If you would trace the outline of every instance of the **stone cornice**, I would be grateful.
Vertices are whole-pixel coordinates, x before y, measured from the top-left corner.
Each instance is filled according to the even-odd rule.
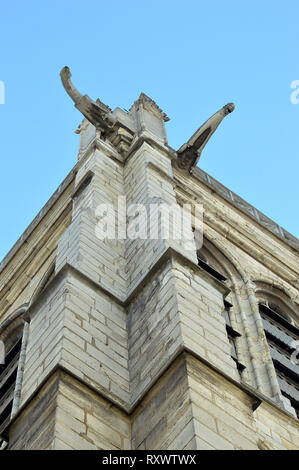
[[[26,241],[38,225],[51,209],[65,189],[72,183],[78,170],[78,163],[71,171],[63,181],[58,188],[39,212],[23,233],[0,263],[0,274],[17,252]]]
[[[210,208],[210,211],[205,210],[204,215],[204,222],[206,229],[211,229],[247,254],[262,264],[291,285],[297,287],[298,281],[296,272],[279,258],[275,257],[273,252],[264,245],[259,244],[257,240],[249,237],[247,233],[243,233],[238,225],[233,223],[231,219],[222,220],[218,213]],[[191,190],[189,188],[188,192],[185,188],[180,188],[180,191],[186,193],[186,199],[177,193],[177,201],[182,204],[188,202],[191,196],[190,194]],[[197,202],[195,194],[192,198]],[[261,257],[261,250],[263,250],[263,254]]]
[[[264,403],[271,406],[277,411],[289,419],[294,425],[298,425],[298,419],[276,403],[275,401],[261,393],[252,387],[242,382],[237,381],[196,353],[183,346],[179,348],[176,352],[165,365],[154,382],[147,387],[141,397],[135,403],[128,407],[123,407],[110,396],[108,396],[94,386],[86,382],[80,377],[75,374],[59,363],[53,368],[37,387],[35,390],[21,406],[3,431],[1,437],[8,440],[8,432],[10,428],[36,396],[40,393],[42,389],[51,378],[59,374],[65,374],[73,378],[109,402],[118,409],[129,417],[133,415],[138,409],[142,405],[142,401],[146,395],[150,392],[167,370],[174,366],[182,360],[188,361],[188,356],[196,359],[212,370],[228,382],[251,398],[252,413]]]
[[[298,251],[299,247],[299,240],[261,212],[241,198],[241,197],[234,193],[222,184],[201,169],[197,167],[193,171],[191,178],[194,177],[202,182],[235,207],[247,215],[252,219],[289,245]]]

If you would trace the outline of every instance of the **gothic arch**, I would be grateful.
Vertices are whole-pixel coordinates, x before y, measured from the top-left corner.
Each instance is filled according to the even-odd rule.
[[[28,334],[28,324],[26,321],[26,315],[28,308],[28,304],[24,304],[13,312],[10,317],[3,321],[0,327],[0,337],[3,353],[0,364],[1,385],[0,394],[0,407],[1,411],[0,422],[0,434],[1,434],[19,408],[23,376],[23,366],[24,366]]]
[[[0,338],[5,344],[6,348],[9,348],[10,344],[14,342],[17,337],[22,335],[22,331],[24,326],[24,322],[26,319],[26,313],[28,309],[29,304],[25,303],[17,309],[5,320],[3,322],[0,326]]]
[[[265,303],[269,305],[272,309],[276,310],[289,321],[293,324],[299,324],[299,305],[283,287],[279,283],[264,281],[259,281],[255,280],[257,281],[253,281],[255,285],[255,292],[257,299],[259,303]]]
[[[203,241],[203,246],[201,250],[200,250],[203,255],[208,257],[212,261],[214,266],[222,273],[228,278],[230,286],[228,287],[233,287],[234,283],[244,280],[245,275],[241,266],[239,262],[231,252],[224,246],[221,243],[214,239],[213,240],[205,235]]]
[[[8,338],[14,335],[14,332],[22,328],[23,322],[28,320],[27,315],[26,315],[31,306],[42,291],[51,280],[54,276],[55,272],[55,263],[52,263],[38,284],[30,299],[25,303],[20,306],[9,315],[0,325],[0,339],[4,341]]]
[[[39,295],[53,278],[55,274],[55,262],[53,262],[46,271],[42,278],[38,284],[33,294],[29,303],[29,309],[31,305],[32,305]]]

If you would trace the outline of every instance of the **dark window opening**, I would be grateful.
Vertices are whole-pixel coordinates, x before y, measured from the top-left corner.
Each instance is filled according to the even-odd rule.
[[[271,303],[271,309],[269,305],[260,304],[259,308],[271,356],[282,395],[288,398],[298,417],[299,417],[299,368],[292,360],[292,354],[295,349],[293,342],[299,340],[299,329],[295,326],[288,322],[286,318]]]
[[[197,253],[198,265],[203,269],[210,274],[215,278],[222,282],[226,281],[226,277],[224,276],[216,270],[209,264],[205,261],[205,257],[200,253],[200,249]]]
[[[299,335],[299,328],[293,325],[284,317],[276,311],[264,304],[259,304],[259,308],[262,318],[264,318],[276,325],[279,329],[285,330],[287,332],[289,336],[293,337],[293,339],[298,339]]]
[[[231,356],[234,361],[235,361],[240,377],[241,377],[242,372],[245,368],[245,367],[242,363],[238,361],[238,358],[236,348],[236,338],[241,336],[241,334],[232,327],[230,319],[230,315],[229,311],[232,306],[233,305],[226,301],[224,301],[225,308],[224,312],[224,316],[226,321],[226,329],[228,337],[231,347]]]
[[[22,340],[19,338],[5,356],[5,363],[0,365],[0,436],[1,433],[8,423],[10,419],[13,403],[14,394],[17,372],[18,362],[20,354]]]

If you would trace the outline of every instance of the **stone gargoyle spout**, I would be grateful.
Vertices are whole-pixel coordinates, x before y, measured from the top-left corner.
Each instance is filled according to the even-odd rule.
[[[95,127],[100,129],[103,131],[111,130],[115,123],[115,119],[112,115],[110,108],[103,103],[99,100],[96,102],[91,99],[88,95],[83,95],[76,89],[71,80],[71,73],[69,67],[65,66],[61,71],[60,74],[63,86],[68,94],[74,102],[76,107]]]
[[[195,167],[199,160],[203,149],[212,135],[215,131],[226,115],[227,115],[234,111],[235,107],[234,103],[229,103],[223,107],[207,120],[191,137],[186,143],[181,146],[177,152],[178,157],[175,163],[181,169],[186,170],[192,173],[194,167]]]

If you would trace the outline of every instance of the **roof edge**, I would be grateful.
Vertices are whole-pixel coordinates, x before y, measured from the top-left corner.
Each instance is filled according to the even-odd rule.
[[[217,180],[198,167],[195,167],[192,175],[204,183],[222,197],[239,210],[247,215],[257,223],[262,226],[296,250],[299,251],[299,239],[287,231],[267,216],[233,192]]]

